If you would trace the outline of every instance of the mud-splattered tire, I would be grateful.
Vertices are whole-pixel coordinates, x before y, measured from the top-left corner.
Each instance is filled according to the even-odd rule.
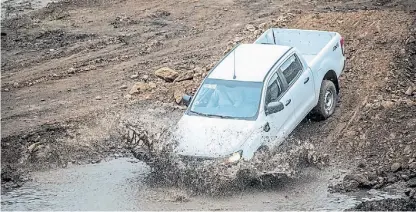
[[[334,113],[338,97],[337,98],[337,93],[336,88],[333,82],[328,80],[324,80],[322,83],[320,91],[319,98],[317,106],[313,109],[312,113],[313,113],[316,119],[320,120],[324,120],[331,116]]]

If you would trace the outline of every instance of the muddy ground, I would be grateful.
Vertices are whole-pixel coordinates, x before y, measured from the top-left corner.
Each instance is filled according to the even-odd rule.
[[[192,94],[209,69],[236,43],[251,42],[263,31],[270,26],[338,31],[346,40],[347,66],[341,78],[341,93],[339,105],[334,116],[324,122],[316,122],[306,119],[295,131],[292,136],[295,140],[307,141],[313,144],[321,154],[330,155],[331,167],[349,170],[341,184],[331,186],[331,190],[339,192],[349,192],[362,189],[382,189],[396,183],[405,183],[404,193],[411,197],[416,194],[412,183],[416,175],[416,30],[415,15],[416,5],[413,0],[405,1],[269,1],[216,1],[207,3],[202,1],[136,1],[130,0],[110,1],[98,0],[90,1],[64,0],[44,7],[25,1],[2,1],[2,8],[8,15],[2,14],[1,45],[1,121],[2,151],[1,158],[3,191],[19,186],[30,177],[30,172],[66,167],[72,164],[99,163],[102,159],[127,156],[131,154],[120,134],[121,124],[127,121],[143,124],[152,133],[157,133],[176,122],[185,108],[177,99],[184,93]],[[170,67],[188,80],[171,82],[159,78],[153,73],[161,67]],[[132,91],[135,84],[137,89]]]

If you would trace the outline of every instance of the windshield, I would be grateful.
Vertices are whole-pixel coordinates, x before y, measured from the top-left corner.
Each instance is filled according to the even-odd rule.
[[[236,81],[213,79],[206,79],[196,96],[191,106],[190,112],[201,115],[210,116],[215,116],[229,118],[251,119],[256,118],[259,106],[262,88],[262,82],[250,82]]]

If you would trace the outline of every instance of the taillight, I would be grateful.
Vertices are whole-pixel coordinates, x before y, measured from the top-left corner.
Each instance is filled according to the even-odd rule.
[[[340,43],[343,56],[344,54],[344,39],[342,36],[340,39]]]

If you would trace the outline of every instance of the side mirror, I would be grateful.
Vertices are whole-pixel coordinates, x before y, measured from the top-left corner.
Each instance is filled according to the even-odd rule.
[[[284,107],[283,103],[279,102],[270,102],[266,107],[266,115],[267,115],[271,114],[276,113],[284,109]]]
[[[186,93],[182,98],[183,102],[186,106],[190,106],[189,105],[192,99],[192,96],[186,95]]]

